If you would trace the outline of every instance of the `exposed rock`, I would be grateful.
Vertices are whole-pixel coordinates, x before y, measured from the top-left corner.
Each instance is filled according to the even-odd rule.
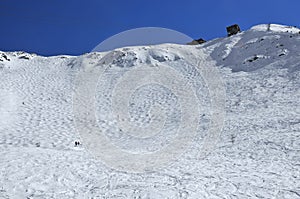
[[[204,39],[200,38],[201,39],[194,40],[191,42],[187,43],[187,45],[196,45],[201,44],[206,42]]]
[[[10,60],[6,54],[4,53],[3,52],[0,56],[0,61],[5,61],[3,60],[9,61],[10,61]],[[4,59],[1,59],[2,58]]]
[[[29,60],[30,58],[24,55],[22,56],[20,56],[19,59],[25,59]]]

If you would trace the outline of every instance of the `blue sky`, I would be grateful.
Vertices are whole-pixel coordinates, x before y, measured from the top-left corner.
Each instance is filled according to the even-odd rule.
[[[126,30],[141,27],[161,27],[175,30],[183,33],[193,38],[197,38],[201,37],[207,40],[226,36],[226,26],[236,23],[240,25],[243,30],[247,29],[256,24],[265,23],[277,23],[298,26],[300,25],[300,0],[254,0],[250,1],[236,0],[211,0],[207,1],[195,0],[177,0],[153,0],[149,1],[143,0],[85,0],[85,1],[73,0],[0,0],[0,50],[7,51],[13,51],[20,50],[45,55],[69,54],[73,55],[77,55],[89,52],[98,44],[109,37]]]

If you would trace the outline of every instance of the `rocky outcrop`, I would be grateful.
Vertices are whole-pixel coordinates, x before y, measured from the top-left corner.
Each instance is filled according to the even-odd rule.
[[[204,39],[200,38],[201,39],[194,40],[186,44],[191,45],[196,45],[201,44],[206,42]]]

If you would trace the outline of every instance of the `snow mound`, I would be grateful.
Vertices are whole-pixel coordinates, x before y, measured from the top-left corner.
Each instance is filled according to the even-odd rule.
[[[259,25],[254,26],[249,30],[260,31],[266,31],[279,32],[284,33],[282,32],[289,33],[299,33],[300,35],[300,29],[294,26],[288,26],[276,24],[261,24]]]

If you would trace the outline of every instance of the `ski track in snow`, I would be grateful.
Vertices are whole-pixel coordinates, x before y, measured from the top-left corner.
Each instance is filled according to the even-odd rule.
[[[240,35],[211,41],[199,47],[171,45],[164,45],[149,47],[134,47],[121,50],[126,53],[125,58],[113,57],[117,65],[130,67],[139,62],[153,64],[163,62],[176,65],[181,62],[189,51],[198,52],[198,48],[207,49],[217,64],[226,84],[226,116],[225,125],[216,149],[208,156],[203,159],[197,159],[200,148],[198,144],[193,144],[184,155],[167,167],[153,172],[134,174],[112,170],[84,150],[84,146],[74,147],[74,140],[80,140],[73,122],[72,98],[74,79],[80,65],[75,57],[61,56],[45,58],[24,53],[6,53],[11,61],[3,61],[3,66],[0,70],[1,79],[0,88],[0,198],[240,198],[300,198],[300,85],[299,38],[294,29],[290,34],[285,31],[278,31],[278,26],[273,26],[272,32],[264,32],[261,25]],[[130,142],[129,138],[112,133],[111,138],[125,147]],[[132,119],[144,125],[148,118],[139,118],[141,112],[133,108]],[[97,63],[102,56],[98,53],[83,55],[92,62]],[[115,123],[105,124],[101,127],[108,132],[114,132]],[[102,112],[106,113],[107,100],[102,102]],[[165,98],[155,94],[155,100],[164,102]],[[192,71],[185,71],[189,79],[193,76]],[[152,99],[143,98],[148,106]],[[109,82],[105,85],[109,91],[111,87]],[[133,100],[140,100],[142,96],[137,96]],[[284,48],[288,53],[281,56]],[[174,110],[173,104],[169,105],[170,110]],[[26,55],[28,59],[19,58]],[[203,117],[203,122],[209,119]]]
[[[235,47],[236,44],[241,40],[241,36],[236,36],[228,39],[231,39],[231,42],[227,44],[225,44],[226,50],[225,48],[225,53],[222,57],[223,59],[227,58],[227,57],[231,52],[232,48]]]

